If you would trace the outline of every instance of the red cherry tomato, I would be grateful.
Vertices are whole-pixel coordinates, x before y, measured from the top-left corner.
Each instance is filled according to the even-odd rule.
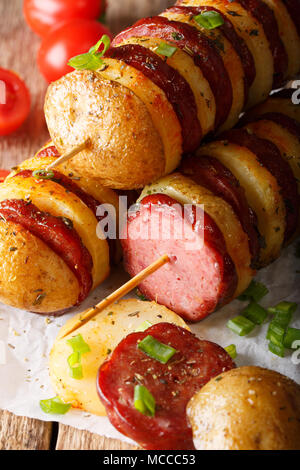
[[[3,183],[5,179],[8,175],[10,172],[8,170],[4,170],[0,169],[0,183]]]
[[[98,42],[101,37],[105,34],[112,38],[110,31],[102,24],[96,21],[86,20],[71,20],[48,34],[42,41],[38,54],[38,64],[41,72],[48,82],[55,81],[67,73],[75,70],[67,65],[69,59],[77,55],[88,52],[90,48]]]
[[[30,94],[24,82],[17,74],[12,71],[0,68],[0,135],[8,135],[20,127],[27,117],[30,111]]]
[[[57,27],[64,21],[72,19],[98,19],[105,10],[106,6],[106,0],[24,0],[24,12],[25,18],[30,28],[35,32],[42,37],[48,34],[53,27]]]

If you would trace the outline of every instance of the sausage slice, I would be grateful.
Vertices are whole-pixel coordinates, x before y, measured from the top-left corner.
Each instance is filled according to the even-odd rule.
[[[137,210],[129,215],[126,235],[122,241],[125,268],[131,276],[135,275],[166,252],[170,256],[171,261],[140,284],[139,289],[148,298],[166,306],[189,321],[199,321],[232,299],[238,284],[238,278],[235,265],[228,252],[223,234],[213,219],[199,205],[197,210],[195,205],[183,206],[171,197],[163,194],[153,194],[143,198]]]
[[[186,407],[191,397],[198,391],[212,378],[223,372],[235,368],[235,364],[227,353],[217,344],[199,339],[194,335],[185,329],[170,323],[161,323],[151,327],[142,333],[133,333],[129,335],[119,344],[110,357],[99,369],[97,380],[97,388],[99,396],[106,409],[109,418],[113,425],[122,433],[139,443],[143,448],[151,450],[194,450],[191,428],[186,418]],[[137,345],[147,336],[151,336],[160,342],[175,349],[176,353],[164,364],[144,353]],[[134,390],[136,385],[142,385],[151,393],[155,400],[155,416],[148,416],[143,414],[134,407]]]
[[[56,253],[60,256],[77,278],[80,288],[78,300],[76,305],[78,305],[87,297],[93,286],[92,271],[93,262],[90,253],[84,245],[69,219],[53,216],[45,212],[41,211],[32,203],[21,200],[5,200],[0,203],[0,216],[6,221],[13,222],[20,225],[28,230],[34,235],[40,239]]]
[[[118,35],[114,40],[113,44],[117,44],[130,37],[157,37],[183,50],[192,56],[196,65],[200,67],[205,77],[209,83],[215,97],[217,106],[216,115],[216,127],[221,126],[226,120],[229,114],[232,104],[232,86],[227,72],[221,57],[217,50],[205,35],[192,26],[176,21],[172,21],[160,16],[140,20],[134,25]]]

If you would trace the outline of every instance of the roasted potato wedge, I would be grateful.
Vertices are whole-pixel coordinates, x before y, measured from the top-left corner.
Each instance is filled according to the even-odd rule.
[[[51,136],[58,150],[62,153],[88,138],[90,139],[90,147],[73,158],[74,167],[83,175],[95,178],[103,185],[116,189],[136,189],[172,170],[177,166],[181,153],[182,141],[180,124],[174,111],[163,92],[142,74],[135,69],[113,59],[106,59],[107,68],[101,72],[77,71],[67,75],[49,86],[45,103],[45,114]]]
[[[93,261],[93,275],[94,287],[100,284],[109,274],[109,250],[107,241],[105,239],[101,240],[97,235],[97,219],[90,209],[73,193],[67,193],[63,187],[53,181],[47,180],[37,180],[33,177],[25,178],[18,176],[9,179],[0,186],[0,201],[7,199],[17,199],[30,200],[41,210],[50,213],[55,216],[66,217],[72,221],[76,230],[92,257]]]
[[[1,219],[0,224],[0,301],[17,308],[43,314],[57,312],[70,308],[76,304],[79,292],[79,285],[76,277],[62,259],[48,246],[21,226]]]
[[[187,414],[192,426],[194,443],[197,450],[300,450],[300,386],[288,378],[274,371],[258,367],[250,366],[230,370],[214,378],[209,382],[192,398],[187,407]]]

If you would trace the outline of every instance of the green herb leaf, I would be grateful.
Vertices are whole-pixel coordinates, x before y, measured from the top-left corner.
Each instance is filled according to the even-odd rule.
[[[147,388],[141,385],[136,385],[134,391],[134,406],[138,411],[144,415],[151,416],[155,416],[155,399],[152,394],[151,394]]]
[[[65,403],[58,397],[54,397],[54,398],[43,400],[40,401],[40,406],[43,412],[47,413],[48,414],[55,414],[62,415],[67,413],[71,407],[71,404]]]
[[[224,20],[221,14],[216,11],[206,11],[196,16],[195,15],[194,19],[200,26],[206,29],[214,29],[224,24]]]
[[[68,65],[78,70],[96,70],[103,67],[104,63],[102,58],[109,48],[111,43],[110,39],[107,35],[103,35],[101,39],[95,45],[91,47],[88,53],[78,55],[74,57],[69,60]],[[99,52],[99,49],[102,44],[104,45],[103,51]]]

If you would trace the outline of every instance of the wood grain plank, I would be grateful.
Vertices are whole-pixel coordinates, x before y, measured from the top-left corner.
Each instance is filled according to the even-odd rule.
[[[44,422],[24,417],[18,417],[6,411],[0,411],[0,450],[46,450],[50,449],[51,436],[52,432],[52,423],[48,422]]]
[[[65,425],[60,425],[59,430],[56,447],[56,450],[133,450],[138,448],[134,447],[127,444],[118,440],[109,439],[86,431],[81,431]]]

